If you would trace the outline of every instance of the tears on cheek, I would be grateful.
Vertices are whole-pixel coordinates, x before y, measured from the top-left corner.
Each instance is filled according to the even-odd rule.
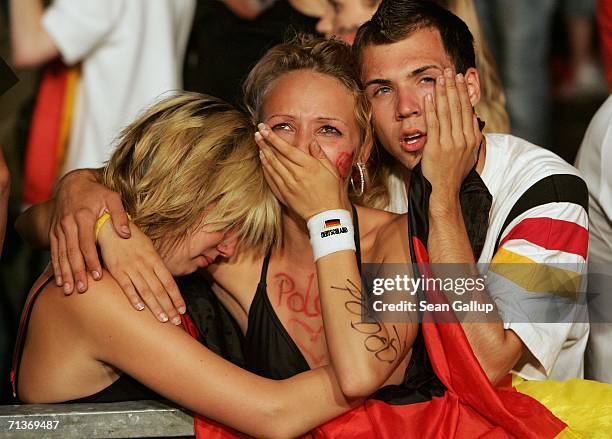
[[[353,153],[345,152],[341,152],[338,156],[336,160],[335,165],[338,171],[341,178],[344,179],[348,176],[351,168],[352,163]]]

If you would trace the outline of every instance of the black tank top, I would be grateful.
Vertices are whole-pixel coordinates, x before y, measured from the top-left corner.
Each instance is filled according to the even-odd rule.
[[[285,379],[300,373],[310,370],[308,363],[278,317],[269,299],[266,289],[266,279],[271,253],[269,252],[263,261],[259,284],[248,314],[248,326],[244,348],[246,369],[254,373],[272,379]],[[404,381],[398,385],[388,385],[383,387],[370,397],[391,404],[405,404],[429,401],[433,397],[442,395],[446,389],[435,374],[431,365],[420,329],[412,348],[411,358],[405,372]],[[359,272],[362,273],[358,214],[353,206],[354,233],[356,248],[356,255]]]
[[[88,396],[63,402],[64,403],[110,403],[126,401],[149,400],[154,400],[165,399],[157,393],[143,385],[124,372],[112,384],[96,393]],[[33,306],[40,293],[53,278],[51,276],[42,286],[29,297],[24,308],[21,319],[18,337],[16,343],[11,376],[13,383],[14,397],[17,398],[16,391],[18,387],[17,383],[20,362],[23,352],[25,337]]]

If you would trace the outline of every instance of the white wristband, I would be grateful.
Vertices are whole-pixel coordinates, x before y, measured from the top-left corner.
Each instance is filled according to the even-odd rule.
[[[325,211],[313,216],[308,220],[307,224],[310,236],[310,240],[314,255],[315,262],[322,257],[339,251],[348,250],[356,250],[354,238],[354,231],[350,211],[338,209]]]

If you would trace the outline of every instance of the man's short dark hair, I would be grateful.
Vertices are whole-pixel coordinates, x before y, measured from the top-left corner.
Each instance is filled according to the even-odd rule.
[[[429,28],[438,30],[444,47],[457,72],[465,73],[468,68],[476,66],[473,37],[468,27],[462,20],[446,9],[429,0],[383,0],[378,9],[371,19],[360,27],[353,45],[353,50],[360,66],[362,62],[362,52],[368,45],[384,45],[399,42],[419,30]]]

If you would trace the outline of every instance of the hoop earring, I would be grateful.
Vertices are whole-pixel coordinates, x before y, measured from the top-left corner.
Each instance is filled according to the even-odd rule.
[[[358,162],[354,164],[357,168],[359,175],[359,189],[358,191],[354,182],[353,175],[351,175],[350,179],[350,183],[353,190],[358,197],[362,196],[365,190],[365,177],[366,167],[364,162]],[[355,172],[352,173],[355,174]]]

